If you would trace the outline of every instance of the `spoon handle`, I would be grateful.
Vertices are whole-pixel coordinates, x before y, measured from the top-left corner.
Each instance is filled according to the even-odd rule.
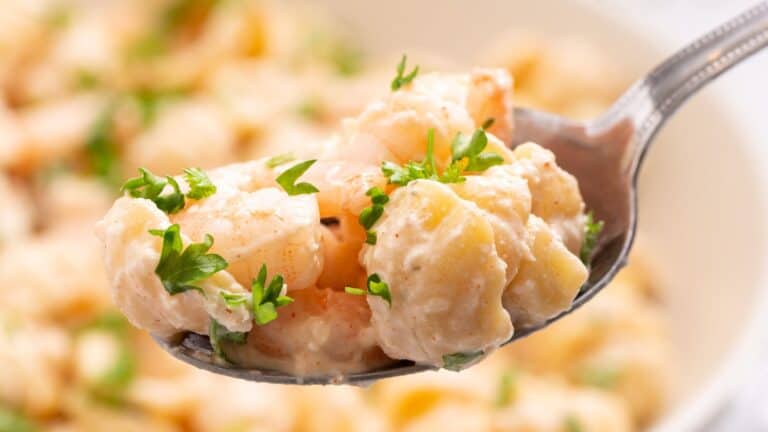
[[[632,153],[634,153],[633,162],[629,165],[630,172],[635,172],[640,163],[651,140],[667,119],[692,95],[712,80],[757,52],[768,46],[768,1],[762,1],[751,8],[707,33],[682,49],[652,70],[649,74],[637,82],[602,116],[593,125],[598,129],[607,129],[620,122],[630,121],[633,126],[634,132]]]

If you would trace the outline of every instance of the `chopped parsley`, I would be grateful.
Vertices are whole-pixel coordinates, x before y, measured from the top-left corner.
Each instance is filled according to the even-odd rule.
[[[37,426],[24,416],[22,414],[5,407],[0,406],[0,432],[35,432],[39,430]]]
[[[266,265],[262,265],[257,278],[252,281],[252,289],[251,298],[255,322],[259,325],[263,325],[269,323],[277,318],[277,308],[294,302],[292,298],[282,294],[285,288],[285,284],[282,275],[278,275],[274,276],[268,285],[266,284],[267,276],[267,270]]]
[[[367,196],[371,197],[372,205],[364,209],[360,214],[358,219],[360,224],[366,229],[366,243],[368,244],[375,245],[377,237],[375,232],[371,230],[373,226],[383,214],[384,206],[390,199],[380,187],[371,187],[366,193]]]
[[[484,351],[476,351],[474,352],[469,352],[465,353],[461,352],[447,355],[443,355],[443,368],[448,370],[455,371],[459,371],[463,369],[467,365],[472,362],[484,355]]]
[[[435,131],[431,127],[427,134],[427,146],[424,160],[420,162],[410,161],[403,166],[387,161],[383,162],[381,168],[383,173],[388,179],[390,183],[400,186],[404,186],[412,181],[420,179],[426,179],[439,180],[436,169],[434,157],[434,135]]]
[[[387,161],[383,162],[381,168],[383,173],[388,179],[389,183],[403,187],[412,181],[420,179],[427,179],[447,183],[461,183],[467,179],[462,175],[468,172],[482,172],[494,165],[502,164],[504,160],[500,155],[489,152],[484,152],[488,142],[486,129],[492,125],[494,119],[489,119],[468,138],[458,133],[451,144],[452,160],[448,167],[442,173],[438,173],[434,157],[434,129],[429,129],[427,136],[427,146],[424,160],[420,162],[410,161],[403,166]]]
[[[276,181],[285,191],[289,195],[293,196],[295,195],[315,193],[319,191],[314,185],[304,182],[296,184],[296,182],[300,176],[304,174],[317,160],[308,160],[296,164],[282,173],[277,177]]]
[[[294,301],[291,297],[282,294],[285,287],[284,278],[280,275],[275,275],[267,286],[267,270],[266,265],[262,265],[258,275],[252,282],[250,295],[242,293],[236,294],[222,292],[221,295],[227,305],[231,307],[245,306],[250,308],[254,315],[254,321],[259,325],[264,325],[276,319],[278,315],[276,309],[282,306],[288,305]]]
[[[573,415],[568,415],[564,420],[564,426],[565,432],[586,432],[582,425],[580,421]]]
[[[102,331],[110,333],[115,337],[119,344],[118,357],[111,367],[94,382],[90,389],[94,397],[100,401],[110,404],[121,404],[124,400],[124,393],[133,382],[136,376],[137,368],[137,360],[134,352],[129,344],[129,336],[130,326],[126,319],[118,313],[110,311],[103,314],[81,328],[80,332],[95,331]]]
[[[382,281],[378,274],[374,273],[367,278],[367,290],[353,287],[346,287],[344,292],[354,295],[369,295],[379,297],[386,301],[391,308],[391,295],[388,284]]]
[[[212,317],[210,318],[209,335],[209,340],[215,354],[220,358],[230,363],[233,363],[225,354],[222,348],[222,342],[229,342],[241,345],[245,343],[247,338],[247,334],[243,332],[231,332]]]
[[[599,221],[595,222],[593,213],[591,210],[587,215],[584,230],[584,238],[580,252],[580,259],[585,265],[589,265],[590,258],[599,238],[600,234],[604,227],[604,221]]]
[[[463,160],[467,160],[462,170],[473,172],[482,172],[494,165],[502,164],[504,160],[500,155],[489,152],[483,152],[487,145],[488,141],[486,130],[492,126],[494,119],[490,118],[484,122],[482,126],[475,131],[469,139],[458,132],[451,145],[452,155],[452,165],[457,164]]]
[[[168,102],[182,98],[188,93],[188,89],[157,89],[146,88],[137,90],[131,95],[138,107],[141,117],[143,127],[151,126],[155,121],[162,105]]]
[[[405,74],[406,65],[407,61],[407,56],[403,55],[396,69],[397,74],[391,83],[391,91],[397,91],[402,87],[406,85],[411,83],[419,73],[419,66],[416,66],[409,74]]]
[[[168,214],[176,213],[184,208],[186,200],[177,181],[172,176],[160,177],[155,175],[145,168],[139,168],[139,176],[127,180],[123,185],[121,190],[128,193],[131,197],[148,199],[154,202],[158,208]],[[198,168],[186,168],[184,172],[184,179],[189,185],[190,189],[186,197],[197,200],[211,196],[216,192],[216,188],[204,171]],[[164,194],[169,185],[171,190]]]
[[[582,384],[603,389],[613,389],[617,384],[621,376],[621,372],[618,368],[612,367],[597,367],[593,366],[583,368],[579,373],[577,378]]]
[[[508,406],[517,396],[517,373],[513,371],[510,371],[503,374],[500,379],[495,403],[496,407],[501,408]]]
[[[311,121],[319,121],[323,118],[324,114],[324,108],[319,100],[315,98],[308,98],[298,105],[296,112],[300,116],[306,120]]]
[[[89,162],[91,172],[106,183],[110,185],[116,184],[119,180],[119,157],[118,146],[114,138],[114,125],[115,105],[110,105],[97,117],[89,132],[85,142],[85,147]]]
[[[90,90],[96,88],[101,84],[101,80],[98,75],[93,72],[86,69],[81,69],[76,72],[74,79],[75,87],[79,90]]]
[[[228,264],[220,255],[207,253],[213,244],[213,237],[206,234],[203,243],[192,243],[184,249],[178,224],[173,224],[165,230],[150,230],[151,234],[162,237],[163,241],[161,255],[155,272],[160,279],[164,287],[169,294],[174,295],[191,290],[197,290],[202,294],[203,290],[195,284],[227,268]]]
[[[144,198],[153,201],[158,208],[168,214],[172,214],[177,212],[184,208],[185,204],[185,198],[180,189],[178,182],[170,176],[162,177],[156,176],[148,170],[144,168],[139,168],[140,176],[129,179],[123,184],[121,190],[127,192],[131,197],[138,198]],[[167,193],[163,193],[166,189],[170,185],[171,191]]]
[[[187,193],[187,197],[197,200],[206,198],[214,194],[217,190],[216,186],[211,181],[204,171],[199,168],[188,168],[184,170],[184,178],[191,190]]]
[[[131,47],[130,54],[137,59],[150,59],[161,55],[169,50],[174,34],[186,24],[195,21],[201,24],[206,19],[210,11],[219,0],[175,0],[162,10],[153,28],[147,30],[146,35],[140,39]]]
[[[283,154],[277,155],[267,160],[264,164],[269,168],[273,168],[295,160],[295,157],[290,153],[285,153]]]
[[[363,70],[364,56],[362,50],[352,44],[340,40],[333,44],[329,57],[329,60],[338,74],[344,77],[350,77],[358,74]]]
[[[375,245],[377,242],[377,234],[375,231],[371,230],[367,230],[366,233],[366,238],[365,243],[371,245]]]

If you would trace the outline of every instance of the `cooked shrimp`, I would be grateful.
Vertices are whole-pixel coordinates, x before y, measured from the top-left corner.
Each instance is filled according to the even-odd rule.
[[[128,168],[132,171],[139,167],[147,168],[156,173],[165,175],[177,173],[190,166],[199,166],[209,168],[223,165],[234,161],[236,140],[227,119],[214,104],[204,100],[190,100],[171,105],[163,112],[152,126],[137,137],[127,148],[126,157]]]
[[[262,326],[254,326],[248,335],[246,344],[240,345],[225,343],[224,348],[228,358],[239,365],[275,369],[299,375],[346,373],[363,371],[382,366],[392,361],[383,354],[376,341],[375,335],[370,323],[370,311],[364,298],[332,290],[312,288],[290,292],[295,302],[280,308],[278,318],[274,321]]]
[[[385,160],[402,163],[412,160],[423,160],[425,152],[427,132],[433,128],[435,132],[435,157],[439,166],[446,165],[450,156],[450,144],[457,133],[469,134],[492,116],[496,121],[491,131],[504,140],[512,134],[511,78],[502,70],[485,70],[481,69],[466,75],[452,75],[430,74],[417,77],[410,86],[394,92],[383,99],[371,104],[356,118],[344,122],[343,132],[336,149],[332,151],[334,156],[341,159],[361,161],[376,165]]]
[[[232,293],[243,293],[247,292],[227,271],[221,271],[198,284],[205,296],[193,289],[172,296],[166,291],[154,270],[160,259],[161,239],[148,233],[149,229],[164,229],[170,225],[168,218],[149,200],[124,197],[117,201],[97,227],[97,233],[104,245],[105,265],[111,284],[113,299],[123,313],[134,325],[160,336],[167,337],[184,330],[207,334],[210,316],[232,331],[248,331],[252,325],[250,313],[244,306],[228,307],[219,295],[222,290]],[[182,234],[184,245],[189,244],[189,238]]]
[[[363,286],[366,278],[366,269],[358,263],[358,258],[365,239],[365,230],[360,226],[356,217],[346,216],[332,222],[322,230],[324,261],[323,270],[317,281],[318,287],[341,290],[349,286]]]
[[[289,290],[300,289],[313,285],[319,276],[322,266],[320,219],[315,198],[310,195],[290,196],[277,188],[265,188],[249,192],[223,186],[215,194],[204,200],[193,203],[178,214],[172,215],[171,220],[181,226],[184,234],[196,241],[202,241],[206,233],[212,235],[215,241],[212,251],[222,256],[229,264],[228,270],[241,285],[249,287],[262,265],[266,265],[270,273],[281,274],[284,278]]]

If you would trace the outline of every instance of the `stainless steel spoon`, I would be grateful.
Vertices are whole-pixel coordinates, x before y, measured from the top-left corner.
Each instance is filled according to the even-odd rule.
[[[586,204],[605,225],[598,247],[591,260],[591,271],[589,279],[569,309],[540,326],[517,329],[510,342],[523,337],[565,316],[584,304],[600,291],[625,264],[634,236],[637,222],[636,179],[645,154],[658,130],[684,102],[707,83],[768,45],[768,1],[764,1],[711,31],[676,53],[631,87],[606,113],[591,121],[579,122],[547,113],[526,109],[516,109],[516,131],[511,147],[530,140],[552,150],[563,168],[577,177]],[[298,377],[274,371],[243,369],[215,362],[213,352],[206,336],[188,333],[171,342],[156,338],[165,349],[177,358],[202,369],[232,377],[261,382],[303,384],[333,384],[346,383],[364,385],[379,379],[425,371],[432,368],[403,361],[382,370],[339,376]]]

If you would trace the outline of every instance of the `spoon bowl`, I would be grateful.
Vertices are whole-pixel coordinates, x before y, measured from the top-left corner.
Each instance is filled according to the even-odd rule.
[[[587,208],[594,212],[595,218],[605,223],[597,246],[590,260],[590,275],[569,309],[540,325],[516,328],[514,336],[506,343],[522,338],[556,321],[586,303],[608,284],[625,264],[634,239],[637,222],[636,181],[644,157],[653,139],[662,126],[687,99],[712,80],[768,45],[768,1],[764,1],[706,34],[672,56],[631,87],[606,113],[594,120],[582,122],[539,111],[521,108],[515,110],[515,134],[509,146],[514,147],[525,142],[532,141],[554,152],[559,165],[577,178]],[[377,380],[435,369],[431,366],[420,365],[407,361],[396,362],[383,369],[342,375],[296,376],[276,371],[247,369],[223,363],[217,359],[207,337],[193,333],[186,333],[169,340],[155,337],[158,344],[175,357],[196,367],[220,374],[252,381],[287,384],[344,384],[367,385]]]

